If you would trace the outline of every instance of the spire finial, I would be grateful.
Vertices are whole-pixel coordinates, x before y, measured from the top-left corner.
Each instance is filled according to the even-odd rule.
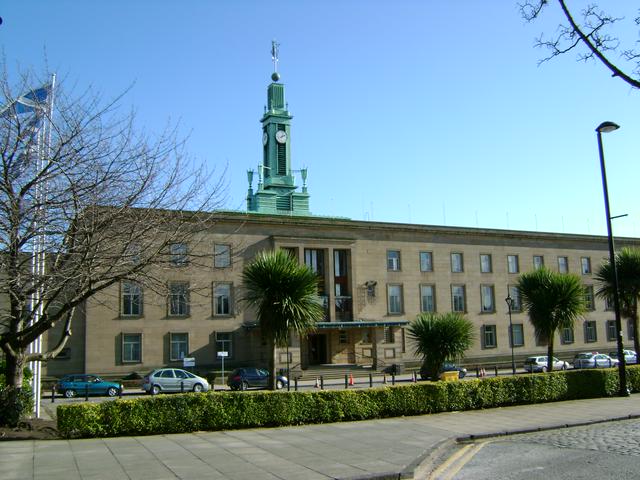
[[[278,69],[279,53],[279,48],[280,44],[276,42],[275,38],[272,42],[271,54],[273,63],[274,65],[274,72],[271,77],[273,81],[278,81],[280,77],[277,70]]]

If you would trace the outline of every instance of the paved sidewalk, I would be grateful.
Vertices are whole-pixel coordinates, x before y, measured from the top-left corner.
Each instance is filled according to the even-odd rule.
[[[625,418],[640,417],[640,393],[626,398],[605,398],[532,405],[389,419],[307,426],[152,436],[75,440],[31,441],[0,441],[0,476],[5,480],[21,479],[74,480],[123,478],[134,479],[227,479],[231,480],[288,479],[333,479],[414,478],[414,472],[425,467],[434,451],[444,451],[443,446],[453,446],[456,439],[560,427]]]

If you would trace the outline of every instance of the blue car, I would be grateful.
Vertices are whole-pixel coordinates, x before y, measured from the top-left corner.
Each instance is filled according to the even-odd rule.
[[[56,385],[56,390],[67,398],[72,398],[76,396],[89,395],[104,395],[112,397],[120,394],[122,390],[122,384],[115,382],[105,381],[96,375],[82,374],[76,374],[72,375],[66,375],[59,380]]]

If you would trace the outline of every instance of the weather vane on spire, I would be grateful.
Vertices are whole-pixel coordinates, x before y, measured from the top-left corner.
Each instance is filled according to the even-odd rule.
[[[272,40],[272,45],[271,52],[272,60],[274,64],[274,72],[272,75],[272,79],[277,82],[280,77],[280,76],[277,71],[277,69],[279,58],[279,48],[280,44],[275,41],[277,40]]]

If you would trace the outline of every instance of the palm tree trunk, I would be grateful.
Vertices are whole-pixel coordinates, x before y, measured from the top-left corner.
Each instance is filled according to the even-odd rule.
[[[547,371],[549,372],[553,371],[553,367],[554,345],[554,339],[555,331],[553,331],[548,333],[548,356]]]
[[[270,347],[269,362],[268,368],[270,373],[269,380],[268,388],[271,390],[275,390],[276,380],[276,370],[275,372],[276,364],[276,352],[277,350],[276,345],[275,338],[271,335],[268,340],[268,343]]]

